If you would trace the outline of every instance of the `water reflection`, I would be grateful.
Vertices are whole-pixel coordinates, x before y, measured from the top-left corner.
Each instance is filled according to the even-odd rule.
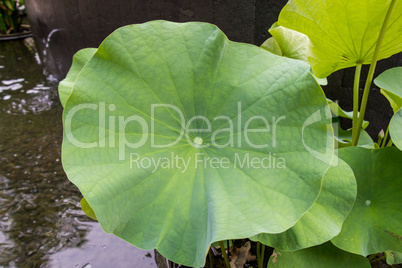
[[[0,69],[0,263],[0,267],[112,267],[124,262],[123,267],[156,267],[152,257],[153,252],[141,251],[114,236],[103,233],[98,224],[90,221],[81,211],[79,204],[81,196],[78,190],[66,178],[60,162],[60,152],[62,131],[61,116],[62,110],[57,99],[56,84],[42,75],[42,71],[35,59],[35,54],[26,47],[23,42],[15,41],[11,42],[0,42],[0,66],[5,67]]]

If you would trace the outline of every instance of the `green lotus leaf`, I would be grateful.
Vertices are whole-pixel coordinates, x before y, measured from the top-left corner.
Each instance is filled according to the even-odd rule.
[[[62,80],[59,84],[59,95],[60,101],[63,107],[64,107],[68,97],[69,97],[73,89],[75,81],[79,73],[88,61],[94,54],[96,52],[96,48],[86,48],[80,50],[74,54],[73,59],[72,65],[65,79]]]
[[[295,59],[302,60],[308,63],[307,55],[309,43],[309,40],[307,36],[303,34],[293,30],[280,26],[276,23],[274,23],[269,30],[270,34],[273,36],[265,41],[261,46],[263,48],[277,55]],[[314,77],[320,85],[327,85],[327,78],[318,78],[313,74]]]
[[[157,248],[162,255],[177,263],[198,267],[203,265],[210,244],[216,241],[248,237],[261,233],[278,233],[289,229],[312,206],[320,191],[322,179],[333,156],[333,137],[330,113],[323,92],[309,72],[310,66],[304,62],[277,56],[253,45],[232,42],[214,25],[196,22],[180,23],[155,21],[127,26],[117,30],[104,40],[94,55],[85,65],[77,77],[71,94],[66,103],[63,115],[64,130],[62,162],[69,179],[78,187],[94,211],[102,228],[143,249]]]
[[[319,78],[312,73],[313,76],[316,80],[318,84],[324,86],[328,84],[327,78]]]
[[[334,118],[333,126],[334,132],[335,144],[335,148],[339,148],[348,147],[352,146],[352,129],[345,130],[341,128],[339,120],[338,120]],[[359,140],[357,146],[369,149],[373,149],[375,148],[375,144],[368,133],[363,129],[362,128]]]
[[[261,46],[261,47],[270,52],[277,55],[282,56],[283,56],[283,54],[278,42],[273,37],[269,37]]]
[[[381,149],[366,149],[357,147],[339,148],[339,157],[345,161],[353,170],[357,181],[357,199],[351,212],[345,221],[340,234],[331,240],[335,246],[349,252],[366,256],[370,254],[382,252],[388,250],[402,251],[402,241],[401,237],[402,231],[402,205],[401,201],[402,191],[402,171],[401,167],[402,159],[402,152],[394,147],[389,147]]]
[[[330,108],[332,112],[335,116],[345,118],[352,119],[353,121],[353,111],[348,112],[348,111],[343,110],[339,105],[339,104],[327,98],[327,101]],[[369,122],[364,120],[363,123],[362,128],[365,129],[368,127],[369,123]],[[359,117],[359,112],[358,115]]]
[[[270,257],[268,264],[268,268],[285,267],[283,268],[296,267],[301,268],[320,267],[324,268],[355,267],[370,268],[371,266],[367,258],[340,250],[334,246],[329,241],[327,243],[317,246],[293,252],[283,251],[275,249],[273,256]]]
[[[96,216],[93,210],[89,204],[86,200],[85,198],[82,198],[80,202],[81,208],[88,217],[94,220],[97,220]]]
[[[400,264],[402,263],[402,253],[394,251],[386,251],[384,252],[386,256],[386,261],[389,265]]]
[[[324,176],[322,188],[319,196],[314,204],[293,227],[283,233],[277,234],[260,234],[250,239],[259,241],[262,243],[281,250],[293,251],[318,245],[330,240],[340,232],[343,223],[353,206],[356,196],[356,183],[353,172],[346,163],[335,156],[335,160]]]
[[[389,126],[389,130],[392,140],[396,147],[398,147],[401,151],[402,149],[402,107],[400,110],[395,113],[391,119]]]
[[[381,88],[381,93],[387,98],[391,105],[394,111],[394,113],[398,111],[402,106],[402,67],[394,67],[396,68],[389,69],[384,72],[377,77],[374,82],[377,86]]]
[[[358,63],[369,64],[372,60],[378,37],[384,20],[392,0],[377,1],[379,0],[350,0],[346,1],[334,0],[328,0],[324,1],[316,0],[309,1],[299,0],[290,0],[287,5],[283,8],[279,16],[279,25],[298,31],[308,36],[311,43],[308,57],[314,73],[318,77],[326,77],[333,72],[337,70],[354,66]],[[387,30],[384,37],[379,55],[379,59],[387,58],[402,51],[402,21],[399,10],[402,10],[402,1],[397,1],[394,11],[390,18]]]
[[[269,30],[269,32],[276,41],[281,49],[283,56],[291,58],[296,59],[302,60],[308,63],[307,54],[308,49],[309,45],[309,40],[307,36],[303,34],[293,30],[286,28],[275,23]]]

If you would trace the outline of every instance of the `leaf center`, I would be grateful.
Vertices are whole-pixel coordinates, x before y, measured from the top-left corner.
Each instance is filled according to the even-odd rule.
[[[195,137],[193,143],[194,141],[195,147],[196,147],[200,148],[203,143],[203,139],[200,137]]]

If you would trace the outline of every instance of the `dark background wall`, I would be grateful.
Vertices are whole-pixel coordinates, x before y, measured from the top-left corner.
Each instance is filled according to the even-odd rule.
[[[64,77],[70,66],[73,53],[84,47],[97,47],[105,37],[117,28],[129,24],[146,22],[151,20],[162,19],[179,22],[192,21],[202,21],[215,24],[227,35],[230,40],[255,44],[259,45],[268,38],[267,29],[275,22],[282,7],[286,4],[287,0],[204,0],[200,1],[188,0],[125,0],[111,1],[89,0],[59,0],[55,1],[43,0],[26,0],[27,13],[32,24],[34,33],[37,38],[37,44],[46,63],[49,72],[60,78]]]
[[[105,37],[117,28],[128,24],[139,23],[157,19],[162,19],[179,22],[192,21],[203,21],[215,24],[227,35],[230,40],[261,45],[269,36],[268,29],[277,19],[280,11],[288,0],[127,0],[59,0],[55,1],[43,0],[26,0],[27,13],[31,22],[43,63],[47,73],[51,74],[61,80],[70,68],[73,54],[80,49],[86,47],[97,47]],[[373,87],[370,95],[366,119],[370,121],[368,131],[372,137],[376,139],[378,132],[386,127],[392,115],[392,111],[387,101],[379,92],[378,88]],[[348,110],[352,110],[352,91],[354,72],[353,68],[336,72],[329,77],[329,86],[324,87],[327,96],[334,100],[339,100],[341,106]],[[379,62],[375,76],[389,68],[402,65],[402,54],[400,54]],[[364,79],[368,68],[364,68],[360,87],[364,87]],[[352,126],[347,122],[342,122],[344,128]]]

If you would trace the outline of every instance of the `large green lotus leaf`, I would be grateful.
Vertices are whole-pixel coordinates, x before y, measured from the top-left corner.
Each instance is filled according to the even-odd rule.
[[[401,151],[402,149],[402,107],[400,110],[395,113],[391,119],[389,127],[389,131],[393,142]]]
[[[333,137],[330,114],[323,92],[309,72],[310,66],[304,62],[277,56],[252,45],[230,42],[216,26],[204,23],[173,23],[162,20],[120,28],[106,39],[78,75],[63,114],[64,134],[62,153],[63,166],[70,180],[77,185],[90,205],[103,229],[114,234],[143,249],[157,248],[161,254],[173,261],[190,266],[202,266],[210,244],[216,241],[248,237],[261,233],[280,233],[291,227],[312,205],[320,192],[321,182],[333,155]]]
[[[327,243],[317,246],[301,250],[294,252],[282,251],[275,249],[273,256],[269,259],[268,268],[284,267],[285,268],[295,267],[302,268],[320,267],[325,268],[331,268],[348,267],[352,268],[356,267],[363,268],[365,267],[370,268],[371,266],[367,258],[340,250],[334,246],[329,241]]]
[[[397,111],[402,107],[402,67],[394,67],[396,68],[389,69],[384,72],[377,77],[374,82],[377,86],[381,88],[381,92],[389,101],[395,113]]]
[[[72,65],[65,79],[62,80],[59,84],[59,91],[58,89],[60,101],[63,107],[64,107],[68,97],[69,97],[73,89],[74,83],[79,73],[88,61],[94,54],[96,52],[96,48],[86,48],[80,50],[74,54],[73,59]]]
[[[311,44],[309,54],[309,60],[312,66],[314,74],[320,77],[325,77],[335,71],[340,69],[354,66],[358,63],[369,64],[372,60],[376,44],[382,25],[391,2],[391,0],[377,1],[379,0],[350,0],[346,1],[340,0],[290,0],[287,5],[283,8],[279,16],[279,25],[301,32],[309,37]],[[391,16],[385,36],[380,50],[379,59],[383,59],[402,51],[402,20],[400,14],[400,10],[402,10],[402,1],[397,1],[395,9]]]
[[[252,240],[257,240],[265,244],[280,250],[293,251],[321,244],[335,237],[340,231],[343,223],[352,208],[354,202],[356,197],[356,183],[353,172],[346,163],[335,156],[334,166],[330,167],[324,177],[321,191],[319,196],[314,204],[301,218],[294,226],[283,233],[277,234],[260,234],[252,238]]]
[[[402,192],[402,171],[401,167],[402,159],[402,152],[394,147],[389,147],[381,149],[366,149],[358,147],[339,148],[339,157],[345,161],[353,169],[357,182],[357,199],[351,212],[345,221],[340,234],[330,241],[339,248],[347,251],[365,256],[387,250],[402,251],[402,241],[401,237],[402,231],[402,204],[401,200]]]

